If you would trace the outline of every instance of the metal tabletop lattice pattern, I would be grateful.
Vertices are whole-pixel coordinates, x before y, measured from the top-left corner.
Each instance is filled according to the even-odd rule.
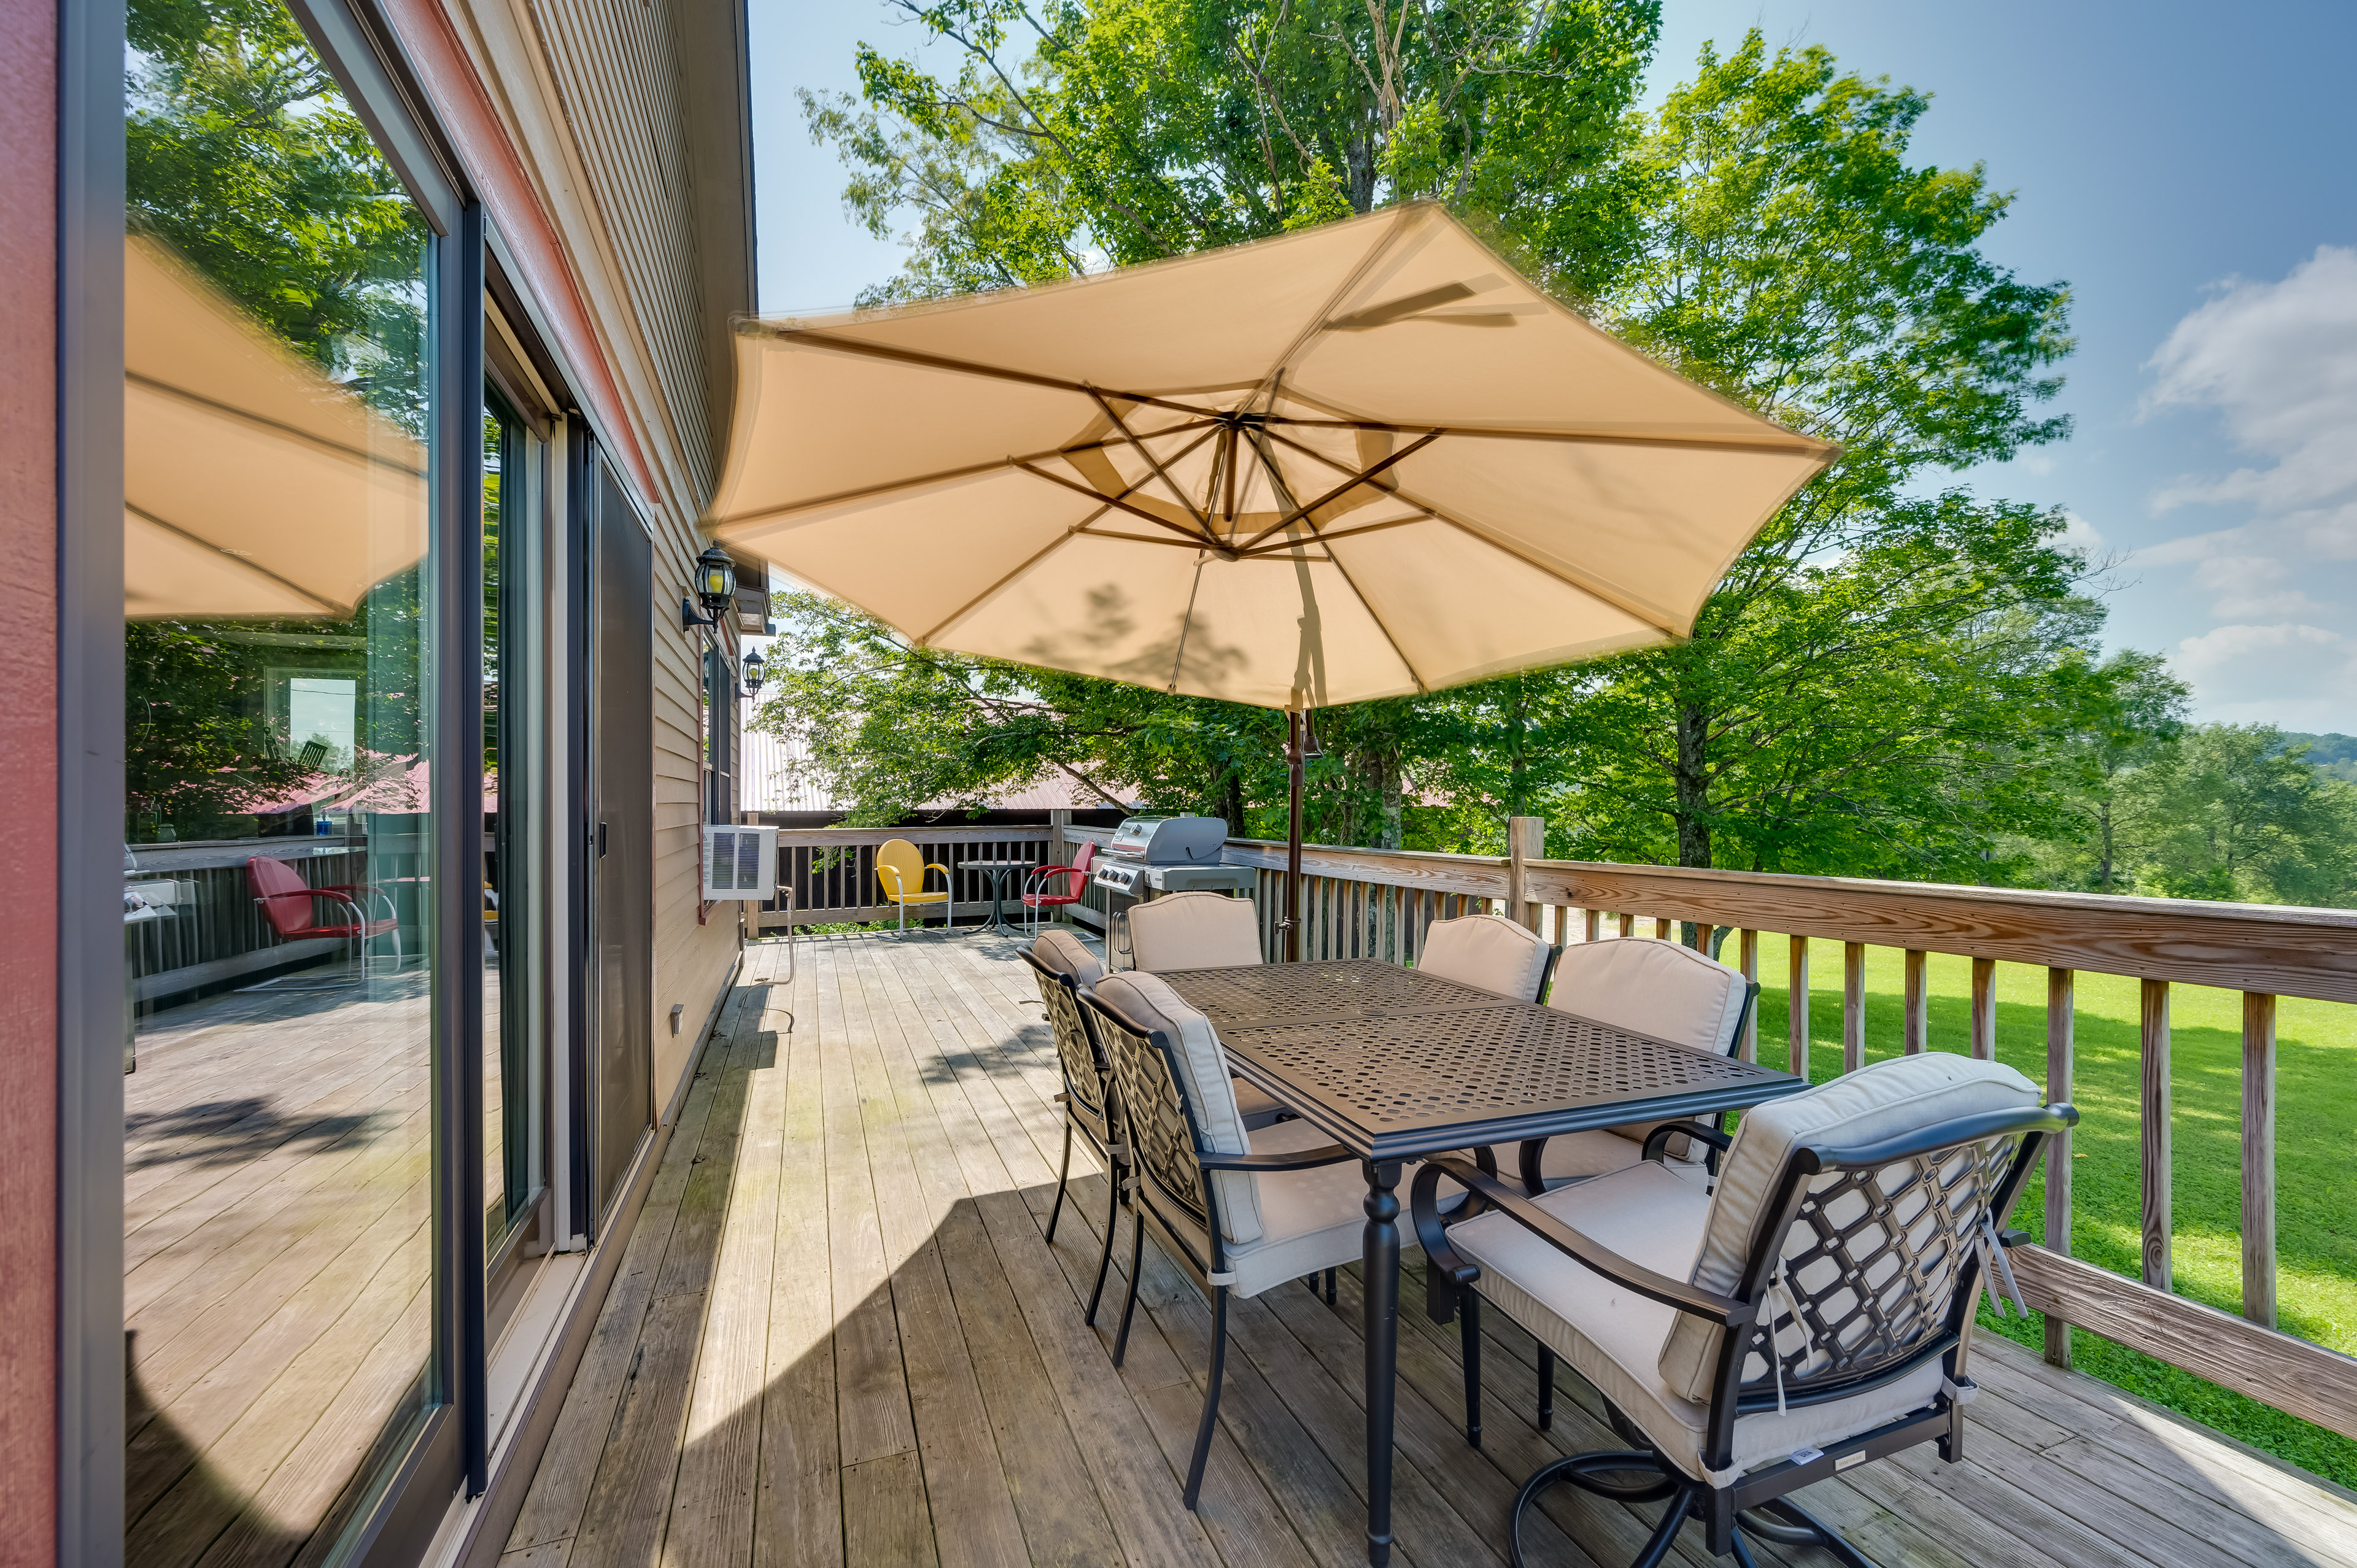
[[[1221,1022],[1222,1029],[1252,1024],[1280,1024],[1444,1009],[1496,1008],[1501,1000],[1494,993],[1388,962],[1363,960],[1318,961],[1166,972],[1161,975],[1195,1006]]]
[[[1674,1094],[1756,1079],[1757,1072],[1740,1062],[1647,1039],[1566,1014],[1507,1005],[1331,1023],[1234,1026],[1222,1033],[1223,1040],[1314,1086],[1331,1102],[1349,1109],[1371,1127],[1478,1118],[1584,1101]]]

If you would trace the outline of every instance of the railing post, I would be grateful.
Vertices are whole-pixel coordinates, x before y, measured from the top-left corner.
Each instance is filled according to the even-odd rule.
[[[2072,1096],[2074,1007],[2074,972],[2069,969],[2048,970],[2047,1053],[2047,1103],[2068,1102]],[[2066,1130],[2048,1140],[2042,1245],[2066,1257],[2071,1254],[2072,1159],[2070,1133]],[[2049,1310],[2044,1318],[2044,1357],[2049,1363],[2067,1370],[2071,1365],[2070,1325]]]
[[[2268,993],[2246,993],[2243,995],[2242,1218],[2243,1316],[2269,1328],[2277,1326],[2276,1232],[2275,1142],[2276,996]]]
[[[1049,841],[1044,865],[1071,865],[1071,856],[1068,850],[1068,832],[1071,813],[1069,809],[1051,809],[1049,813]]]
[[[1507,916],[1535,933],[1541,927],[1540,907],[1531,901],[1528,865],[1530,860],[1544,858],[1544,820],[1538,817],[1518,816],[1508,819],[1508,862]]]
[[[1921,1054],[1928,1050],[1928,995],[1927,952],[1918,950],[1907,950],[1904,955],[1903,1050],[1905,1054]]]
[[[1593,942],[1600,940],[1601,932],[1602,912],[1594,908],[1583,909],[1583,937],[1586,941]]]
[[[1746,928],[1738,932],[1738,970],[1746,980],[1756,983],[1759,978],[1759,933],[1757,929]],[[1743,1060],[1756,1063],[1758,1059],[1758,1009],[1755,1004],[1746,1016],[1740,1050]]]
[[[1994,1060],[1996,1056],[1995,1042],[1996,1005],[1994,993],[1994,960],[1975,957],[1972,967],[1971,992],[1971,1055],[1977,1059]]]
[[[1860,941],[1844,943],[1843,1070],[1845,1074],[1856,1072],[1865,1065],[1865,974],[1866,945]]]
[[[1789,936],[1788,1027],[1790,1072],[1805,1079],[1808,1075],[1810,1032],[1809,944],[1807,937]]]
[[[2169,983],[2147,978],[2141,982],[2141,1080],[2142,1271],[2144,1283],[2160,1291],[2171,1290],[2171,1118]]]

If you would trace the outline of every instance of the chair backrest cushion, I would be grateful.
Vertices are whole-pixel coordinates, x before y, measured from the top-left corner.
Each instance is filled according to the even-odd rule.
[[[1663,940],[1634,938],[1568,945],[1557,961],[1550,1004],[1578,1015],[1714,1054],[1725,1054],[1732,1046],[1749,984],[1739,972],[1691,949]]]
[[[1212,891],[1174,894],[1136,905],[1126,915],[1134,965],[1145,972],[1260,964],[1263,961],[1255,904]]]
[[[898,838],[885,841],[876,851],[874,862],[879,883],[888,899],[896,894],[914,894],[923,890],[925,878],[923,854],[912,842]]]
[[[1526,1002],[1537,1002],[1540,982],[1545,972],[1550,947],[1541,937],[1512,921],[1494,914],[1479,914],[1433,923],[1426,930],[1415,963],[1417,970]]]
[[[1926,1053],[1879,1061],[1805,1092],[1748,1110],[1724,1161],[1691,1282],[1714,1293],[1731,1294],[1739,1286],[1760,1223],[1791,1152],[1801,1144],[1865,1146],[1962,1117],[1990,1112],[2026,1110],[2040,1103],[2038,1087],[2010,1066],[1945,1053]],[[1681,1315],[1666,1339],[1659,1364],[1670,1389],[1689,1400],[1710,1399],[1722,1329]],[[1805,1227],[1796,1226],[1786,1242],[1787,1252],[1806,1242]]]
[[[1034,956],[1058,972],[1070,975],[1082,986],[1092,988],[1105,973],[1103,964],[1078,936],[1067,930],[1049,929],[1040,932],[1032,944],[1030,950]]]
[[[1164,1034],[1173,1049],[1185,1094],[1211,1154],[1248,1155],[1251,1142],[1240,1113],[1226,1058],[1211,1020],[1186,1002],[1165,982],[1150,972],[1124,972],[1106,976],[1092,988],[1096,995],[1135,1023]],[[1259,1240],[1264,1230],[1255,1182],[1248,1173],[1213,1172],[1222,1232],[1229,1241],[1240,1245]]]

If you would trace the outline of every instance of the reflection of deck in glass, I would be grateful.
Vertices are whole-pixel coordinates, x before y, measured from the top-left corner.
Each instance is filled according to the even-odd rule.
[[[140,1031],[138,1070],[126,1079],[125,1306],[132,1387],[126,1482],[127,1562],[138,1564],[287,1562],[350,1502],[350,1482],[374,1440],[406,1402],[429,1348],[426,983],[414,975],[343,991],[237,992],[156,1014]]]

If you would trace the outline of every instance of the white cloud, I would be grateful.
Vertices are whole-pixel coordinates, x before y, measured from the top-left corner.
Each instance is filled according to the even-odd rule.
[[[2203,718],[2229,722],[2266,722],[2294,729],[2331,730],[2345,725],[2351,687],[2357,682],[2357,641],[2329,628],[2303,623],[2244,624],[2226,625],[2179,642],[2174,662],[2178,672],[2196,686]]]
[[[2088,520],[2074,511],[2066,509],[2063,512],[2065,526],[2060,539],[2061,545],[2087,553],[2091,556],[2100,554],[2104,543],[2104,536]]]
[[[2160,510],[2199,502],[2247,502],[2261,515],[2283,517],[2320,509],[2344,512],[2357,495],[2357,446],[2348,435],[2357,424],[2357,250],[2325,245],[2277,284],[2229,279],[2212,299],[2182,318],[2146,367],[2157,375],[2146,409],[2214,409],[2237,446],[2272,463],[2238,469],[2224,478],[2179,479],[2154,497]]]

